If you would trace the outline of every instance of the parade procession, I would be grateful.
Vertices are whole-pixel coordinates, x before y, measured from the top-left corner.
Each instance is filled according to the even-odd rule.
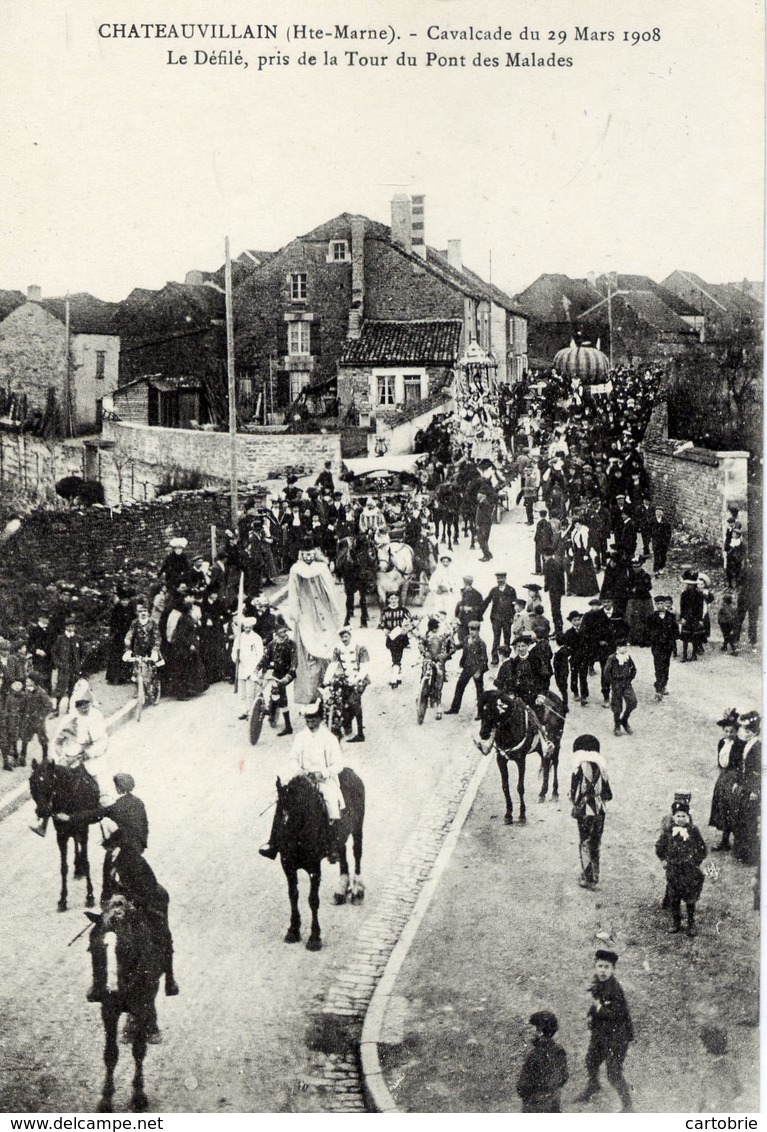
[[[73,595],[39,587],[25,624],[6,618],[0,643],[3,849],[7,918],[3,951],[16,988],[4,998],[5,1029],[25,1070],[5,1080],[6,1107],[204,1111],[514,1111],[531,1112],[748,1111],[756,1107],[761,770],[759,546],[747,543],[741,511],[727,499],[719,547],[691,537],[645,466],[646,444],[667,393],[662,367],[613,366],[595,346],[575,342],[560,351],[551,370],[502,384],[477,350],[457,374],[452,402],[419,433],[409,458],[335,461],[239,493],[237,518],[207,539],[176,521],[163,530],[164,557],[116,584],[101,628],[103,669],[94,670]],[[60,999],[60,1027],[81,1068],[66,1071],[50,1029],[51,997]],[[411,923],[410,953],[389,975],[391,950]],[[7,553],[24,537],[24,518],[5,527]]]

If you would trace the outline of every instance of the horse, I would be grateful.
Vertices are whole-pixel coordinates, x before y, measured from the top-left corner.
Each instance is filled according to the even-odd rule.
[[[568,710],[561,697],[551,691],[536,698],[536,714],[550,745],[544,745],[541,754],[541,763],[542,783],[538,801],[545,801],[548,791],[550,774],[553,770],[552,781],[552,800],[558,799],[558,767],[561,741]]]
[[[43,827],[34,831],[44,837],[48,821],[52,816],[60,855],[61,887],[57,908],[60,913],[67,910],[68,841],[72,839],[74,847],[74,879],[86,878],[86,908],[95,905],[88,856],[89,820],[74,816],[74,820],[60,821],[55,815],[61,812],[73,815],[98,808],[100,795],[97,780],[86,771],[81,763],[73,767],[58,764],[52,759],[44,759],[39,763],[33,758],[29,784],[31,797],[35,803],[37,816],[43,819]]]
[[[302,869],[309,874],[310,888],[308,900],[312,915],[311,930],[306,946],[309,951],[319,951],[322,945],[318,913],[320,901],[321,862],[330,852],[330,830],[325,802],[316,785],[307,776],[298,776],[284,785],[277,779],[278,813],[282,815],[276,844],[287,881],[291,910],[290,922],[285,938],[285,943],[295,943],[301,940],[301,921],[298,906],[298,870]],[[339,885],[334,895],[335,904],[344,904],[348,898],[352,904],[364,899],[364,886],[360,875],[363,841],[363,826],[365,807],[365,790],[363,782],[353,770],[345,766],[338,774],[345,807],[342,811],[339,841]],[[355,872],[350,882],[346,843],[350,835],[353,840]]]
[[[388,595],[394,593],[398,595],[400,604],[405,605],[409,583],[414,574],[414,550],[406,543],[392,542],[386,539],[376,543],[378,570],[376,577],[376,585],[381,611],[385,608]]]
[[[367,626],[368,619],[367,598],[368,589],[372,587],[375,575],[375,557],[366,536],[347,536],[339,540],[336,553],[335,564],[336,576],[343,582],[346,598],[346,624],[350,623],[354,610],[354,601],[355,593],[359,593],[360,623],[363,628]]]
[[[493,689],[483,694],[480,706],[481,727],[478,746],[487,755],[495,745],[497,765],[499,769],[506,806],[504,821],[507,825],[513,824],[513,807],[509,786],[508,763],[513,761],[517,768],[517,791],[519,798],[519,823],[526,823],[525,790],[526,756],[536,750],[543,757],[553,754],[553,744],[548,740],[534,711],[523,700],[512,693],[501,693]],[[484,740],[488,746],[482,746]]]
[[[106,991],[101,1001],[101,1013],[105,1036],[104,1059],[106,1069],[98,1112],[113,1112],[114,1073],[119,1057],[117,1034],[120,1014],[127,1013],[131,1016],[130,1039],[135,1067],[132,1085],[131,1109],[137,1112],[146,1112],[150,1106],[144,1088],[143,1064],[148,1042],[157,1030],[155,1002],[165,964],[163,949],[146,913],[137,909],[122,893],[110,896],[103,914],[86,913],[93,922],[90,946],[92,957],[100,947],[106,950]]]

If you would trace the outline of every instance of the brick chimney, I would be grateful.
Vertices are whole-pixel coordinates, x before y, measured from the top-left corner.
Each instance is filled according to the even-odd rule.
[[[361,336],[361,329],[364,316],[364,254],[365,222],[363,217],[353,215],[351,225],[351,306],[349,311],[348,338],[357,339]]]
[[[396,194],[391,203],[391,234],[392,242],[402,247],[409,253],[412,249],[412,215],[410,198],[405,194]]]
[[[41,285],[29,285],[27,292],[27,301],[40,303],[42,299]]]
[[[459,272],[462,272],[462,262],[461,239],[453,239],[447,241],[447,258],[450,267]]]
[[[411,251],[426,260],[425,223],[425,195],[413,195],[412,200]]]

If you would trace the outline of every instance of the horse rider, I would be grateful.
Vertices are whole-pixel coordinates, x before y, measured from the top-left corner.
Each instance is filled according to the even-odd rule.
[[[347,741],[351,742],[364,742],[365,738],[363,725],[362,696],[370,681],[369,670],[370,657],[367,648],[363,645],[352,643],[352,632],[349,625],[344,625],[339,631],[341,643],[334,651],[323,682],[328,687],[335,679],[343,678],[347,686],[346,699],[357,723],[357,734]]]
[[[342,767],[342,757],[339,741],[323,722],[323,702],[320,698],[305,708],[306,729],[297,734],[292,747],[287,781],[299,776],[306,776],[316,784],[325,802],[330,826],[329,843],[331,847],[326,859],[331,863],[337,863],[339,855],[340,825],[341,811],[344,805],[338,775]],[[280,832],[283,815],[278,801],[268,843],[258,849],[259,854],[269,859],[275,859],[280,849]]]
[[[93,696],[87,681],[81,679],[76,683],[72,693],[72,701],[74,708],[63,717],[59,725],[54,742],[55,753],[61,761],[71,766],[79,762],[98,757],[106,753],[108,745],[107,725],[102,712],[93,706]]]
[[[548,689],[547,675],[537,653],[529,651],[535,640],[534,634],[523,632],[514,641],[514,655],[501,665],[496,678],[496,687],[500,693],[512,692],[523,700],[529,707],[534,708],[537,696],[545,693]]]
[[[173,968],[173,940],[168,921],[169,897],[167,891],[158,881],[151,867],[129,839],[124,837],[122,829],[117,829],[105,840],[104,845],[109,851],[110,863],[106,891],[102,896],[102,905],[115,893],[123,895],[137,910],[144,913],[156,942],[162,954],[166,996],[178,995],[179,987],[175,980]],[[103,1001],[107,991],[107,961],[103,933],[97,929],[91,934],[90,946],[93,970],[93,984],[86,997],[88,1001]]]

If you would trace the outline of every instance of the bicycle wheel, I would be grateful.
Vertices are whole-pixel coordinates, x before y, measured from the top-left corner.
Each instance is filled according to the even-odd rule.
[[[254,702],[251,709],[249,719],[249,735],[251,745],[256,745],[261,735],[265,713],[264,708],[264,702],[262,697],[258,696]]]
[[[137,675],[137,697],[135,718],[137,723],[140,721],[145,700],[145,692],[143,675],[140,670]]]
[[[150,700],[151,704],[155,706],[160,702],[162,691],[161,681],[156,676],[152,685]]]
[[[419,695],[417,701],[417,721],[419,725],[423,724],[427,707],[429,703],[430,682],[428,678],[424,678],[421,683],[419,691]]]

